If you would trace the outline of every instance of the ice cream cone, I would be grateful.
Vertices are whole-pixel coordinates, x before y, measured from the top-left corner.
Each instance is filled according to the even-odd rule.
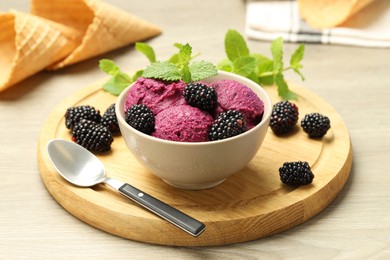
[[[307,22],[311,27],[320,29],[321,28],[330,28],[335,27],[340,25],[346,21],[352,16],[357,13],[363,8],[375,0],[337,0],[339,1],[331,0],[319,0],[315,1],[311,0],[298,0],[298,5],[301,18]]]
[[[52,28],[49,24],[55,24],[50,22],[35,16],[16,11],[11,11],[6,13],[0,13],[0,91],[1,91],[26,78],[44,69],[48,66],[66,57],[75,47],[69,39],[59,31]],[[71,29],[59,24],[54,25],[64,31],[68,30],[68,34],[71,35]]]
[[[52,0],[49,5],[46,0],[31,0],[31,12],[36,15],[46,18],[73,28],[79,31],[82,37],[78,39],[79,43],[78,47],[69,55],[65,59],[50,67],[49,69],[58,69],[87,59],[127,45],[137,41],[141,41],[160,34],[161,30],[156,26],[139,18],[110,5],[97,0]]]

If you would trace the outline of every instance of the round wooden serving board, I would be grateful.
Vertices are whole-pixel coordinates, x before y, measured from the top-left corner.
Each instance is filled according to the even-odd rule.
[[[116,101],[115,97],[102,90],[101,84],[97,83],[79,91],[62,102],[52,111],[42,129],[38,144],[38,159],[41,176],[46,187],[56,201],[77,218],[99,229],[124,238],[150,243],[179,246],[207,246],[228,244],[253,240],[284,231],[304,222],[318,213],[328,205],[342,189],[348,178],[352,162],[352,150],[348,130],[338,112],[320,98],[305,88],[291,85],[292,90],[299,94],[299,100],[295,103],[299,106],[300,120],[306,113],[319,112],[328,116],[331,121],[331,130],[321,139],[310,139],[303,131],[298,123],[293,133],[283,137],[276,137],[270,129],[263,144],[255,158],[241,171],[214,188],[197,191],[183,190],[170,186],[144,169],[134,158],[127,148],[121,136],[116,136],[112,146],[112,151],[106,154],[97,154],[105,165],[108,177],[112,177],[129,183],[205,223],[206,231],[196,238],[191,236],[132,202],[107,186],[97,185],[91,188],[78,188],[68,183],[59,175],[50,161],[46,148],[48,141],[55,138],[70,139],[70,133],[64,123],[64,113],[68,107],[86,104],[92,105],[104,112],[107,107]],[[296,188],[282,184],[279,179],[278,169],[285,161],[307,161],[311,166],[315,177],[312,184]],[[275,87],[266,88],[274,103],[279,101]]]

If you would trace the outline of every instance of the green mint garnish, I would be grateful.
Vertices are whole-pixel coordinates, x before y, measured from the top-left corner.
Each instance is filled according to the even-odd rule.
[[[228,30],[225,36],[225,48],[226,54],[229,60],[233,62],[236,59],[240,57],[249,56],[249,50],[247,46],[247,44],[245,40],[242,36],[241,34],[234,30]]]
[[[286,100],[293,99],[297,99],[298,96],[289,89],[283,75],[284,71],[291,69],[295,72],[304,80],[304,78],[300,70],[302,66],[301,62],[304,54],[304,45],[300,45],[295,51],[291,58],[289,67],[284,67],[283,58],[283,39],[280,37],[274,40],[271,45],[272,60],[258,53],[251,53],[243,36],[238,32],[234,30],[228,30],[225,37],[225,50],[227,58],[226,58],[219,63],[217,67],[218,69],[238,74],[248,78],[262,85],[270,85],[275,84],[278,88],[278,95]]]
[[[276,85],[277,85],[278,89],[278,95],[284,99],[288,100],[291,99],[297,99],[297,95],[296,94],[289,90],[288,86],[284,79],[283,73],[284,69],[283,58],[283,40],[280,36],[272,42],[271,47],[271,51],[273,58],[273,80]]]
[[[195,56],[192,56],[192,47],[188,43],[183,45],[177,43],[173,46],[179,48],[179,52],[171,56],[171,58],[167,61],[157,61],[150,64],[143,72],[142,76],[146,78],[152,78],[171,81],[182,80],[187,83],[204,79],[213,76],[217,75],[217,69],[212,63],[204,61],[191,62]]]
[[[156,57],[154,49],[148,44],[146,43],[140,42],[136,42],[135,45],[135,49],[141,53],[142,53],[147,57],[151,64],[152,63],[156,61]]]
[[[217,74],[217,71],[215,65],[209,62],[201,60],[202,61],[199,61],[193,62],[188,65],[189,70],[191,73],[191,77],[192,81],[199,81],[206,78],[213,76]]]
[[[271,47],[271,51],[273,58],[273,70],[275,74],[278,74],[283,72],[283,39],[281,38],[276,38],[272,43]]]
[[[178,59],[178,64],[179,69],[184,69],[182,68],[188,67],[189,63],[190,63],[192,51],[192,47],[188,44],[184,44],[179,50]]]
[[[252,54],[251,56],[255,58],[256,60],[256,67],[254,73],[253,72],[254,81],[264,85],[272,85],[274,81],[273,80],[273,76],[272,74],[268,75],[269,76],[264,75],[260,77],[257,75],[259,75],[264,72],[266,73],[269,72],[273,72],[273,65],[274,67],[273,60],[272,60],[260,54]]]
[[[181,79],[181,75],[178,69],[175,64],[173,64],[167,61],[156,61],[148,66],[143,72],[142,76],[146,78],[152,78],[170,81],[176,81]]]
[[[121,71],[119,67],[115,63],[114,61],[107,59],[103,59],[99,61],[99,65],[100,69],[106,73],[111,76],[107,82],[103,84],[103,89],[111,94],[116,96],[120,94],[124,89],[139,78],[143,74],[143,70],[139,70],[132,76]],[[155,62],[156,60],[156,56],[153,48],[149,45],[138,41],[135,45],[135,49],[146,56],[150,63]]]
[[[253,72],[256,66],[256,59],[252,57],[248,56],[241,56],[243,57],[239,57],[233,61],[233,68],[234,68],[233,72],[234,72],[245,77],[246,77],[250,76]]]
[[[175,43],[172,45],[180,50],[183,46],[183,44],[179,43]]]
[[[101,60],[99,64],[100,69],[110,75],[112,77],[103,85],[103,89],[114,95],[119,95],[121,91],[140,77],[151,78],[169,81],[177,81],[182,80],[187,83],[204,79],[213,76],[217,74],[216,66],[209,62],[203,61],[199,61],[191,62],[197,55],[192,56],[192,47],[188,44],[175,43],[174,46],[179,49],[179,52],[172,55],[170,59],[166,61],[157,61],[154,49],[149,44],[138,42],[135,45],[135,49],[146,56],[150,63],[148,67],[143,70],[139,70],[132,76],[122,72],[118,66],[113,61],[106,59]]]
[[[299,75],[300,75],[302,80],[305,80],[303,76],[300,71],[301,68],[303,67],[301,63],[300,63],[302,60],[303,59],[305,46],[304,45],[300,45],[295,51],[291,58],[290,63],[291,68]]]
[[[114,76],[118,73],[120,72],[120,68],[111,60],[105,59],[103,59],[99,61],[99,65],[100,69],[110,75]]]
[[[99,66],[101,70],[112,76],[107,82],[103,84],[103,89],[108,92],[112,94],[117,96],[118,95],[128,86],[133,82],[133,79],[127,74],[122,72],[119,68],[113,61],[107,59],[103,59],[99,61]]]

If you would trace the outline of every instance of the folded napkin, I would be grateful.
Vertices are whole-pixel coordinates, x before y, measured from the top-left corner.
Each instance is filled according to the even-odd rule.
[[[337,27],[325,29],[315,29],[311,27],[301,18],[297,1],[290,0],[278,1],[267,0],[269,1],[247,1],[246,28],[246,33],[249,38],[260,40],[267,40],[271,41],[280,36],[286,41],[292,42],[307,43],[335,44],[346,45],[370,47],[390,47],[390,1],[386,0],[378,0],[371,3]]]

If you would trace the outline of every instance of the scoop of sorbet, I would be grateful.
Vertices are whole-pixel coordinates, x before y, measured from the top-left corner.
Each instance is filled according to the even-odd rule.
[[[155,116],[155,130],[152,134],[153,136],[167,140],[183,142],[203,142],[208,140],[208,128],[213,122],[212,116],[206,112],[204,112],[197,108],[189,105],[181,105],[168,108],[162,111]]]
[[[229,110],[237,110],[243,113],[245,119],[247,124],[248,129],[252,128],[258,124],[261,121],[264,110],[264,104],[260,99],[250,88],[245,85],[233,80],[220,80],[214,82],[211,84],[215,89],[218,95],[218,102],[219,104],[216,110],[216,114]]]
[[[184,104],[186,103],[182,95],[183,90],[186,84],[182,81],[174,82],[165,82],[160,80],[144,78],[140,77],[134,84],[127,96],[125,104],[125,110],[126,110],[135,104],[143,104],[149,107],[155,116],[161,111],[170,107]]]

